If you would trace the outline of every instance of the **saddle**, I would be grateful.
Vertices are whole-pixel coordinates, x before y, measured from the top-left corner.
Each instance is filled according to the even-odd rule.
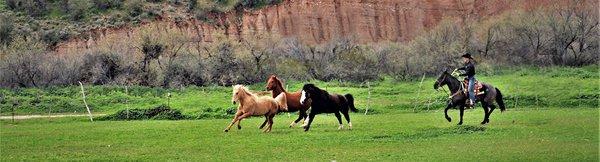
[[[481,95],[485,94],[485,92],[483,84],[477,80],[476,79],[474,86],[474,93],[477,95]],[[468,81],[466,78],[463,82],[463,88],[464,86],[463,90],[465,94],[468,94]]]

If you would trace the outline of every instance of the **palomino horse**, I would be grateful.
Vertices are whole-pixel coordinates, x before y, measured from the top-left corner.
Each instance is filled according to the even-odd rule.
[[[275,98],[272,98],[268,96],[264,96],[260,97],[253,93],[248,90],[245,86],[241,85],[233,85],[232,104],[240,103],[239,104],[237,111],[233,120],[227,127],[224,131],[228,132],[231,127],[237,122],[238,124],[238,129],[241,129],[240,123],[242,119],[251,116],[265,116],[265,123],[269,122],[268,123],[268,127],[263,132],[270,132],[272,128],[273,119],[276,114],[281,111],[287,111],[287,102],[286,95],[283,93]],[[260,129],[261,129],[265,126],[264,122]]]
[[[316,114],[325,113],[334,113],[338,120],[339,124],[338,130],[343,128],[343,126],[340,111],[344,116],[348,123],[349,129],[352,129],[352,125],[350,121],[349,110],[355,112],[359,111],[354,107],[354,100],[351,94],[342,95],[336,94],[329,94],[327,91],[320,89],[313,84],[304,84],[302,91],[302,95],[300,101],[303,104],[310,100],[311,101],[311,108],[310,113],[308,119],[308,124],[304,125],[305,131],[308,131],[313,120]]]
[[[466,103],[468,96],[464,91],[464,87],[460,81],[445,70],[440,75],[434,84],[434,89],[438,90],[437,89],[447,84],[451,92],[450,100],[447,105],[444,111],[446,119],[451,123],[451,118],[447,115],[448,109],[458,106],[460,110],[460,120],[458,125],[462,125],[463,121],[463,115]],[[481,102],[484,110],[484,119],[481,124],[489,123],[489,117],[496,107],[493,102],[497,102],[499,106],[501,111],[505,111],[505,107],[500,90],[488,84],[484,84],[481,90],[485,93],[476,96],[477,100]]]
[[[289,125],[292,127],[300,121],[300,120],[304,119],[308,116],[306,112],[310,107],[310,101],[309,101],[305,104],[301,104],[300,102],[301,94],[301,90],[300,90],[296,92],[286,92],[282,83],[275,75],[271,75],[267,81],[266,89],[273,92],[272,93],[273,98],[277,97],[279,94],[283,93],[286,95],[287,103],[288,107],[287,112],[292,112],[299,111],[299,117]]]

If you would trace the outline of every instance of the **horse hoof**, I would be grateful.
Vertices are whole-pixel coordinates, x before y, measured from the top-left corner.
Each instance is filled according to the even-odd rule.
[[[448,122],[451,122],[451,118],[446,118]]]
[[[462,122],[461,122],[456,125],[462,125]]]
[[[228,132],[230,130],[225,129],[227,130],[224,130],[224,132]]]
[[[239,126],[238,125],[238,129],[241,129],[243,127]]]

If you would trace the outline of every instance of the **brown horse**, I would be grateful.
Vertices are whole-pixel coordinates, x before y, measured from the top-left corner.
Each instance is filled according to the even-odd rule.
[[[227,127],[224,131],[228,132],[231,127],[237,122],[238,124],[238,129],[241,129],[240,123],[242,119],[251,116],[265,116],[265,122],[260,128],[261,130],[268,121],[268,127],[263,132],[270,132],[272,128],[273,119],[276,114],[281,111],[287,111],[287,102],[286,95],[284,94],[279,95],[274,98],[267,96],[262,96],[260,97],[253,93],[248,90],[245,86],[241,85],[233,85],[232,102],[234,104],[239,103],[238,109],[233,120]]]
[[[272,91],[272,95],[274,99],[276,97],[280,94],[286,94],[288,108],[287,112],[292,112],[299,111],[299,117],[289,125],[292,127],[296,124],[301,120],[305,120],[308,116],[307,111],[310,107],[310,101],[304,104],[300,104],[301,93],[301,89],[296,92],[291,92],[293,93],[287,92],[284,88],[283,84],[275,75],[271,75],[267,81],[266,89],[269,91]]]

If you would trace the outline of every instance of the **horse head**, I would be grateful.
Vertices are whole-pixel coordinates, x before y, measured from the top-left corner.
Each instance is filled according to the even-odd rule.
[[[276,86],[279,86],[281,83],[279,79],[274,75],[271,75],[267,81],[267,84],[265,88],[269,91],[274,90],[275,90]]]
[[[247,88],[245,86],[237,84],[239,85],[233,85],[232,98],[232,103],[235,104],[237,103],[235,102],[241,102],[240,99],[244,97],[243,96],[247,95]]]
[[[435,90],[438,90],[438,88],[445,85],[446,84],[447,84],[446,80],[449,75],[450,77],[450,75],[447,70],[447,68],[444,68],[443,70],[438,77],[434,83],[433,87],[434,87]]]
[[[300,103],[302,104],[309,103],[306,101],[312,100],[312,98],[313,96],[318,95],[320,89],[313,84],[305,84],[302,89]]]

